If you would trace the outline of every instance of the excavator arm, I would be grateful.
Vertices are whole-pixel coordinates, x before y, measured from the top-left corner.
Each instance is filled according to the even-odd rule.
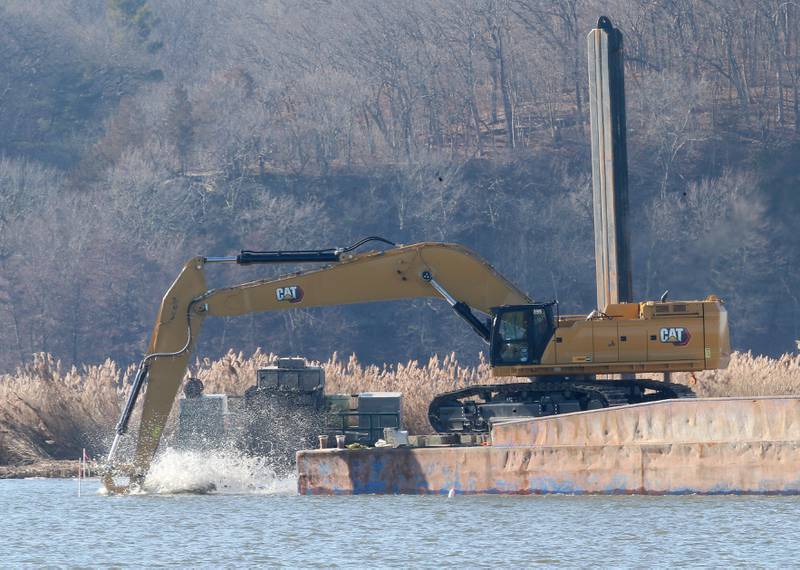
[[[116,429],[116,434],[107,462],[108,469],[104,482],[109,491],[120,492],[128,488],[116,486],[113,479],[115,455],[143,385],[147,383],[133,462],[127,473],[133,482],[141,482],[149,469],[204,319],[209,316],[226,317],[270,311],[428,297],[442,298],[487,341],[489,334],[487,326],[472,313],[472,309],[488,314],[493,307],[531,303],[530,299],[473,252],[459,245],[442,243],[423,243],[364,253],[350,253],[359,244],[340,250],[281,252],[244,252],[234,257],[212,258],[196,257],[188,261],[163,298],[147,354],[139,367],[129,399]],[[213,290],[207,290],[204,274],[206,265],[214,263],[297,263],[301,262],[327,262],[336,264],[317,269]]]

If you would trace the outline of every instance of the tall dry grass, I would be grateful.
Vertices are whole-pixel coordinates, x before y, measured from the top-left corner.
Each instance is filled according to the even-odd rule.
[[[44,457],[75,458],[85,446],[94,456],[103,453],[109,444],[114,425],[130,388],[134,367],[121,368],[113,361],[65,369],[58,360],[46,354],[35,354],[31,362],[17,368],[13,374],[0,375],[0,464],[25,463]],[[364,391],[395,391],[403,393],[403,413],[405,425],[413,432],[424,433],[431,429],[427,420],[427,406],[434,395],[468,386],[510,380],[491,378],[489,365],[482,358],[476,366],[461,366],[452,354],[443,358],[435,357],[425,362],[412,361],[400,364],[379,366],[362,364],[353,356],[343,360],[336,354],[322,364],[326,375],[326,391],[330,393],[352,393]],[[726,370],[701,372],[694,375],[676,374],[672,380],[691,385],[699,396],[743,396],[800,394],[800,355],[785,355],[777,359],[736,352]],[[195,361],[187,374],[202,380],[208,393],[226,393],[239,396],[254,383],[257,369],[275,362],[277,355],[258,351],[249,356],[232,351],[217,360],[204,359]]]
[[[93,452],[101,450],[124,400],[134,369],[121,370],[115,362],[108,360],[98,365],[64,368],[60,361],[45,353],[33,354],[31,362],[19,366],[14,374],[0,375],[0,464],[30,462],[42,457],[76,459],[84,447]]]
[[[750,353],[734,352],[731,357],[730,363],[726,369],[705,371],[694,374],[695,379],[689,374],[684,373],[673,375],[673,381],[690,385],[699,397],[800,395],[800,354],[785,354],[778,358],[755,356]]]

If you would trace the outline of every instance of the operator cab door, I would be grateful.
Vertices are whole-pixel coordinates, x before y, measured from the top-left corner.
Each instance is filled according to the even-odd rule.
[[[537,365],[541,363],[541,358],[554,333],[555,325],[553,314],[554,302],[545,304],[538,304],[500,307],[493,310],[493,323],[491,339],[490,362],[493,366],[529,365]]]

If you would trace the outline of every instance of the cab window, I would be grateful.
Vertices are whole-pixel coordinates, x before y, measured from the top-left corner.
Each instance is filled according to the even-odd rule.
[[[528,313],[525,311],[517,311],[504,313],[500,317],[498,346],[500,361],[511,363],[528,362],[529,354],[528,329],[529,325]]]

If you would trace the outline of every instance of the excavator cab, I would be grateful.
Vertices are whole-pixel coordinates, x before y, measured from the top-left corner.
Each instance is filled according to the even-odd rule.
[[[493,309],[493,320],[490,343],[490,362],[492,366],[502,366],[527,364],[534,365],[539,364],[542,356],[555,331],[556,325],[554,314],[555,302],[524,305],[503,306]]]

